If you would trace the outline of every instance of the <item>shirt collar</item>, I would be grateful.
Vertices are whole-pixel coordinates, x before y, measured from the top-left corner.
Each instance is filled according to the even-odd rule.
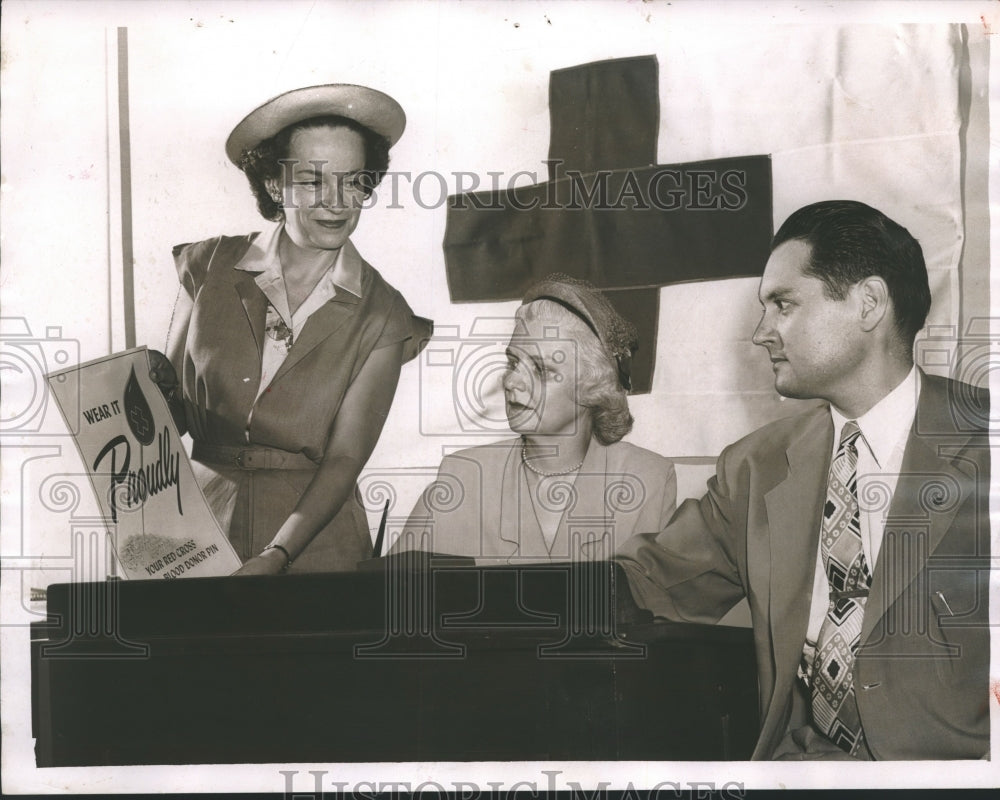
[[[264,230],[255,238],[250,247],[234,268],[250,272],[266,273],[265,281],[272,281],[281,277],[281,268],[278,247],[284,224],[278,223]],[[333,265],[320,281],[327,282],[354,295],[359,299],[363,297],[362,289],[363,261],[351,242],[347,240],[338,253]]]
[[[887,463],[898,442],[908,434],[914,420],[920,384],[919,372],[914,365],[900,384],[864,414],[855,420],[861,430],[862,436],[878,465],[882,467]],[[831,405],[830,409],[834,425],[834,444],[838,443],[842,429],[848,418]]]

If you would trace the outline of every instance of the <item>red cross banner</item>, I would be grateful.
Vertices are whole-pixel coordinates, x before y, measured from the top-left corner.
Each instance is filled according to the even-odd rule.
[[[240,560],[216,522],[193,475],[192,469],[167,405],[157,386],[150,380],[147,350],[142,346],[49,374],[48,383],[59,407],[74,436],[79,453],[84,461],[123,575],[127,579],[165,579],[228,575],[240,567]]]

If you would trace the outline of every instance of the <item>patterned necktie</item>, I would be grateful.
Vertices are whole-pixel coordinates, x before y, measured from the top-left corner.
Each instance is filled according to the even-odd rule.
[[[861,432],[855,421],[848,421],[844,426],[837,452],[831,464],[827,497],[824,509],[821,544],[822,561],[830,586],[830,604],[819,634],[812,674],[812,711],[815,726],[842,749],[853,755],[866,748],[853,685],[853,663],[860,641],[860,635],[871,578],[862,547],[857,490],[857,455],[856,442]]]

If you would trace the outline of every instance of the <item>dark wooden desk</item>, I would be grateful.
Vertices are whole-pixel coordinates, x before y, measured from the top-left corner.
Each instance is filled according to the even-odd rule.
[[[619,567],[607,564],[474,567],[397,561],[356,573],[52,585],[48,591],[49,623],[35,626],[32,649],[34,731],[38,766],[147,764],[479,760],[677,760],[749,758],[758,731],[756,676],[750,630],[657,622],[635,605]]]

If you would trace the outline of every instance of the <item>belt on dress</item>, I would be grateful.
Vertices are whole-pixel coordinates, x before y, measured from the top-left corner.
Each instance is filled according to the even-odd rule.
[[[282,470],[316,470],[317,463],[302,453],[294,453],[274,448],[259,446],[233,446],[210,444],[197,441],[193,443],[192,458],[202,463],[232,466],[245,470]]]

